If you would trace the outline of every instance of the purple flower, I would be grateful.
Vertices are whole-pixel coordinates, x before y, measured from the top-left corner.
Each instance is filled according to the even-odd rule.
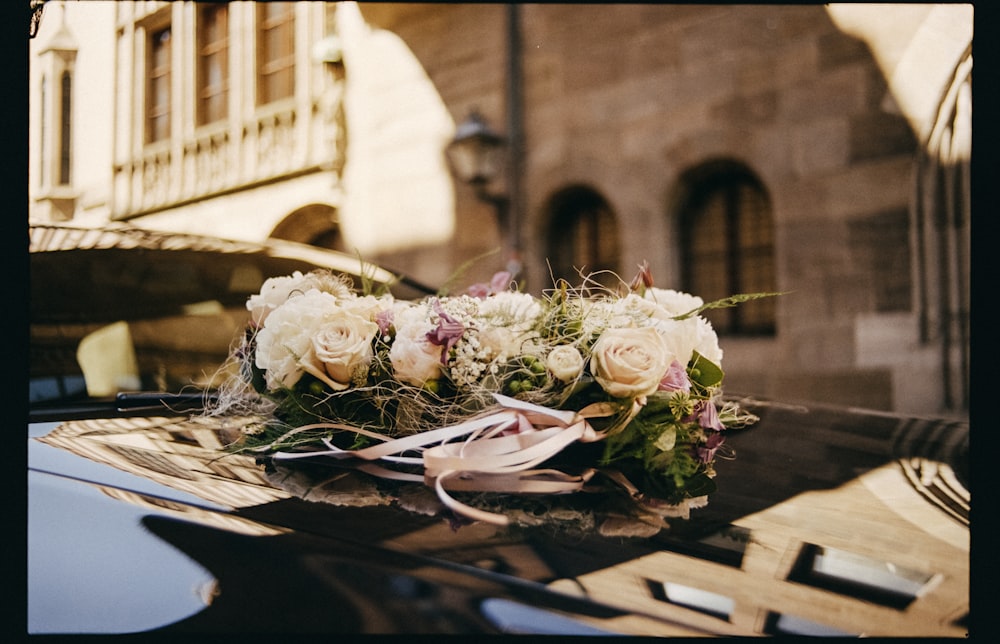
[[[385,309],[378,312],[375,317],[375,321],[379,329],[380,333],[384,336],[388,334],[389,329],[392,325],[394,320],[394,312],[390,309]]]
[[[724,430],[725,428],[718,416],[718,412],[713,402],[709,401],[700,401],[695,408],[695,414],[700,426],[707,429],[713,429],[719,431]]]
[[[725,439],[721,433],[714,433],[709,435],[704,446],[699,446],[696,451],[699,459],[704,463],[707,463],[713,460],[716,452],[723,443]]]
[[[663,391],[677,391],[690,392],[690,382],[686,370],[677,360],[673,360],[665,375],[658,386],[658,390]]]
[[[480,283],[474,284],[467,289],[469,295],[480,299],[484,299],[489,296],[507,289],[512,278],[512,274],[507,271],[501,271],[494,274],[489,283]]]
[[[433,344],[442,347],[441,358],[441,365],[447,364],[448,353],[463,335],[465,328],[463,324],[446,313],[441,306],[439,301],[435,299],[433,303],[434,308],[439,317],[439,319],[437,327],[426,333],[427,340]]]

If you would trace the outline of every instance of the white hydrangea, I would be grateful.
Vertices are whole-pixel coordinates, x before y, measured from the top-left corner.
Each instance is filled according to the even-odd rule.
[[[543,312],[541,303],[529,294],[509,291],[504,291],[481,300],[475,300],[479,303],[477,317],[482,324],[495,327],[507,327],[516,333],[527,331],[533,327]]]

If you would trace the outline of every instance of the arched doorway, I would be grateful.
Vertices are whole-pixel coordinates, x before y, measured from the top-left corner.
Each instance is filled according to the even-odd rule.
[[[304,206],[292,212],[276,225],[272,231],[269,237],[288,240],[341,251],[346,249],[340,230],[337,217],[337,211],[333,206],[317,203]]]

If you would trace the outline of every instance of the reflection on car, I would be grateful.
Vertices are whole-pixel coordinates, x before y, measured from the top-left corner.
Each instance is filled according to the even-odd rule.
[[[187,387],[206,388],[214,383],[234,341],[247,323],[246,299],[268,278],[321,268],[353,276],[359,286],[364,278],[378,287],[386,286],[400,299],[423,297],[434,291],[412,279],[339,252],[281,240],[254,243],[148,230],[132,227],[86,228],[48,224],[30,226],[30,401],[35,402],[108,397],[120,390],[151,390],[177,392]]]

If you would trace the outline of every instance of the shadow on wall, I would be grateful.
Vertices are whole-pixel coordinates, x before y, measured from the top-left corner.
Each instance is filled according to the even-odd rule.
[[[447,108],[420,63],[399,37],[392,33],[366,24],[356,3],[341,3],[337,10],[337,22],[342,41],[346,76],[345,107],[348,145],[347,160],[344,170],[345,196],[339,220],[345,244],[366,256],[379,256],[412,248],[448,244],[455,234],[454,192],[453,182],[444,159],[443,149],[454,133],[455,125]]]

